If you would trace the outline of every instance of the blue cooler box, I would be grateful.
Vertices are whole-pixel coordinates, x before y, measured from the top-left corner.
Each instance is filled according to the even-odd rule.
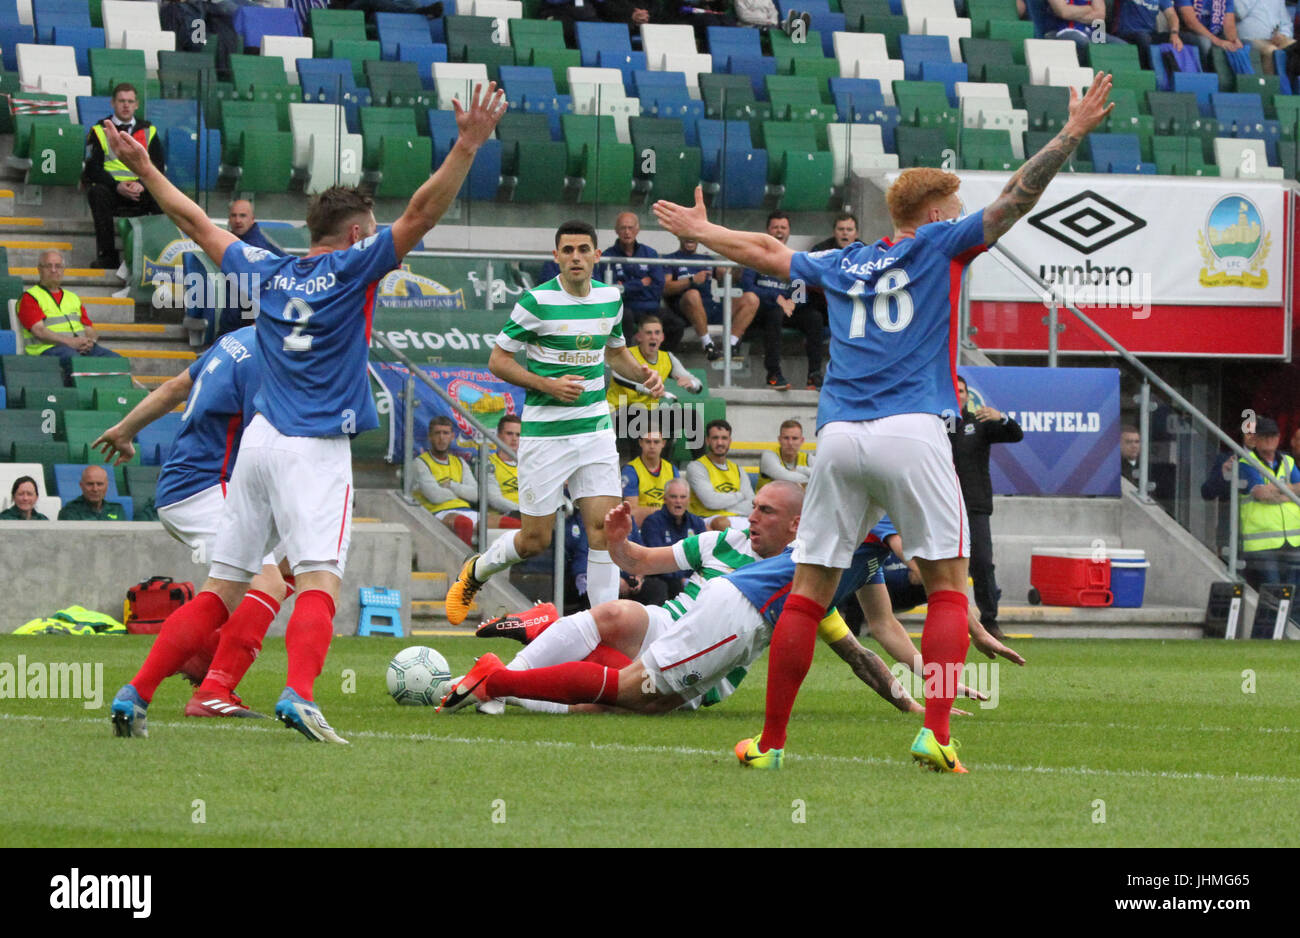
[[[1113,549],[1107,552],[1111,562],[1111,589],[1113,596],[1112,607],[1137,608],[1143,605],[1147,569],[1151,566],[1146,560],[1144,550]]]

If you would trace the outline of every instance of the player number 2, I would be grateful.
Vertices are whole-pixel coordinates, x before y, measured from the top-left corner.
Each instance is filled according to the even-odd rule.
[[[287,319],[296,316],[296,324],[292,332],[283,339],[283,350],[291,352],[306,352],[310,350],[313,337],[303,333],[313,313],[313,309],[303,300],[295,297],[285,306],[285,315]]]
[[[914,309],[912,298],[906,289],[910,279],[906,269],[894,268],[887,271],[881,276],[876,285],[872,316],[878,328],[885,332],[897,332],[906,328],[913,317]],[[864,281],[856,281],[847,294],[853,298],[853,311],[850,325],[849,338],[865,337],[866,327],[866,308],[862,298],[867,286]]]

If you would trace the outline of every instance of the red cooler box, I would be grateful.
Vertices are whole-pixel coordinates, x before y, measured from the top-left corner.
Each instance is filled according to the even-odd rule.
[[[1100,607],[1111,606],[1113,599],[1111,588],[1111,565],[1109,559],[1095,560],[1092,548],[1032,548],[1030,582],[1038,592],[1044,605]]]

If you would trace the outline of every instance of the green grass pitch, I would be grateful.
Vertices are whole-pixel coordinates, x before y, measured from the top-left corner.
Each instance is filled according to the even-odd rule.
[[[736,695],[717,708],[662,717],[591,715],[558,717],[511,710],[499,718],[467,712],[436,718],[431,708],[398,707],[383,686],[386,663],[398,649],[417,642],[437,646],[458,673],[486,649],[508,656],[516,646],[464,637],[405,640],[337,638],[316,687],[318,703],[350,747],[316,746],[272,721],[182,719],[189,688],[177,678],[164,683],[150,709],[150,739],[114,739],[106,710],[115,689],[130,677],[148,649],[148,638],[0,637],[0,662],[103,662],[102,706],[88,711],[80,700],[0,699],[0,846],[383,846],[494,845],[713,846],[1300,846],[1300,769],[1292,758],[1300,738],[1300,642],[1023,641],[1015,644],[1030,660],[1026,668],[1001,667],[998,706],[953,720],[970,776],[936,776],[912,765],[906,750],[921,720],[898,713],[865,688],[823,647],[798,700],[783,772],[742,771],[730,751],[736,741],[761,729],[765,657]],[[240,690],[250,706],[270,713],[283,682],[284,641],[272,638]]]

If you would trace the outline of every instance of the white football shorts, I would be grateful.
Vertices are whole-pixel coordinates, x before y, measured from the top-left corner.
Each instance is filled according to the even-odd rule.
[[[157,509],[159,521],[172,537],[193,551],[198,563],[205,563],[211,560],[217,532],[225,505],[226,497],[221,483],[202,490],[186,498]],[[263,566],[279,563],[274,552],[263,558]]]
[[[518,449],[518,495],[521,514],[544,517],[557,511],[563,503],[564,488],[567,481],[572,500],[597,496],[622,497],[619,460],[612,429],[572,437],[543,437],[521,438]]]
[[[843,569],[849,568],[853,553],[884,514],[888,513],[901,537],[905,556],[937,560],[969,555],[969,533],[966,510],[943,420],[932,414],[900,414],[869,421],[835,421],[824,426],[818,436],[817,458],[807,487],[793,553],[794,562]]]

